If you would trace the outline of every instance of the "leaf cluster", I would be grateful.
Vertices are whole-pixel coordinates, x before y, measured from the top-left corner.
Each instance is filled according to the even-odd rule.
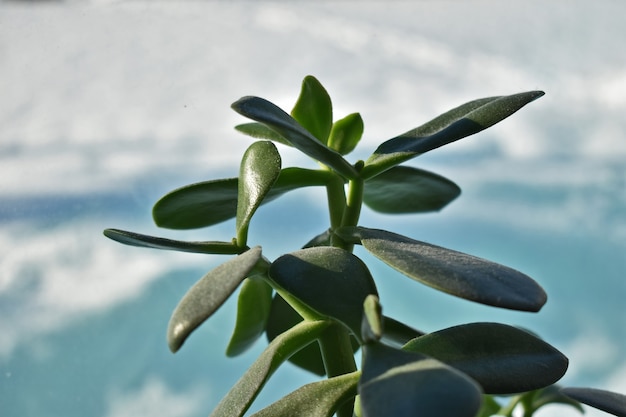
[[[238,177],[206,181],[182,187],[165,195],[154,206],[152,215],[157,226],[173,229],[202,228],[235,218],[235,228],[232,240],[185,242],[107,228],[104,235],[123,244],[152,248],[234,256],[202,277],[186,294],[173,312],[166,335],[171,352],[177,352],[193,331],[204,322],[239,288],[236,324],[225,354],[238,356],[265,334],[269,345],[213,411],[212,416],[243,416],[274,371],[286,361],[325,378],[302,387],[253,415],[258,416],[414,416],[511,416],[515,407],[523,407],[526,416],[547,403],[564,403],[580,409],[579,401],[617,415],[626,415],[625,397],[604,391],[572,388],[561,390],[554,384],[565,374],[569,360],[555,348],[527,331],[501,323],[468,323],[426,334],[397,319],[383,315],[376,282],[365,262],[353,253],[354,245],[360,245],[369,253],[412,280],[460,298],[495,307],[537,313],[548,299],[540,285],[524,273],[471,255],[423,242],[389,231],[363,226],[359,222],[362,205],[383,214],[421,213],[441,210],[461,193],[456,183],[430,172],[402,164],[419,155],[481,131],[501,121],[545,93],[538,91],[472,100],[416,128],[383,142],[366,161],[348,162],[345,156],[355,149],[363,134],[363,119],[355,112],[335,121],[330,96],[317,79],[307,75],[290,115],[266,99],[249,96],[232,103],[232,109],[253,121],[237,126],[237,130],[256,139],[242,156]],[[324,187],[328,200],[329,226],[323,232],[304,241],[302,247],[269,261],[263,254],[261,246],[248,246],[248,230],[258,208],[291,191],[306,187]],[[276,143],[297,149],[319,163],[317,168],[284,167]],[[358,367],[353,354],[360,348],[363,362]],[[503,405],[499,402],[502,395],[516,395]]]

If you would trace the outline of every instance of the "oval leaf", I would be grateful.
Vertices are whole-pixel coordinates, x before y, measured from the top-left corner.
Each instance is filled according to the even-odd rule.
[[[561,392],[570,398],[619,417],[626,417],[626,395],[600,389],[584,388],[562,388]]]
[[[381,144],[366,162],[361,174],[363,178],[370,178],[390,168],[431,150],[479,132],[495,124],[511,115],[527,104],[546,94],[541,91],[531,91],[513,95],[485,98],[472,101],[449,111],[427,123]]]
[[[466,254],[415,240],[387,231],[357,227],[337,229],[336,233],[345,240],[360,243],[371,253],[395,269],[415,280],[439,290],[461,298],[492,306],[523,311],[539,311],[547,300],[547,295],[535,281],[523,273],[499,264]]]
[[[242,159],[238,184],[238,196],[236,226],[238,246],[245,246],[247,239],[247,234],[250,220],[278,178],[281,172],[281,159],[276,147],[272,142],[266,141],[259,141],[252,144],[245,152]]]
[[[333,124],[328,141],[328,146],[343,155],[350,153],[356,147],[362,136],[364,129],[363,119],[359,113],[353,113],[339,120],[338,120]]]
[[[251,417],[292,417],[296,416],[317,417],[331,417],[342,403],[355,396],[357,384],[360,375],[360,371],[339,376],[305,385],[276,402],[256,413]]]
[[[273,340],[220,402],[211,414],[211,417],[239,417],[243,416],[274,371],[289,357],[303,347],[316,340],[323,331],[329,325],[331,321],[306,321],[297,325]]]
[[[265,332],[267,320],[269,316],[273,290],[265,280],[259,276],[253,276],[244,280],[239,293],[237,308],[237,318],[234,330],[226,350],[227,356],[235,356],[241,354],[254,344],[255,341]]]
[[[359,340],[364,299],[371,294],[378,295],[372,276],[366,266],[358,257],[343,249],[332,247],[312,247],[281,256],[272,263],[269,270],[270,278],[301,302],[305,304],[321,315],[331,317],[347,326]]]
[[[288,146],[292,146],[291,143],[275,131],[265,125],[260,123],[253,122],[249,123],[242,124],[235,126],[236,130],[251,137],[259,139],[266,139],[274,141],[282,144]]]
[[[152,236],[116,229],[106,229],[103,234],[108,238],[127,245],[139,247],[197,253],[216,254],[238,254],[246,250],[246,248],[239,247],[231,242],[211,241],[187,242]]]
[[[473,323],[453,327],[425,335],[412,340],[404,346],[403,350],[425,354],[449,365],[470,376],[481,385],[486,394],[510,394],[540,389],[556,382],[563,376],[568,366],[568,359],[555,348],[527,332],[514,327],[496,323]]]
[[[363,200],[366,205],[375,211],[393,214],[427,212],[440,210],[457,197],[461,191],[455,183],[443,177],[433,173],[415,168],[404,166],[396,166],[368,180],[365,186]]]
[[[379,343],[364,345],[364,358],[362,376],[358,387],[363,417],[393,416],[402,417],[418,416],[425,417],[474,417],[480,408],[482,394],[478,385],[468,377],[436,360],[420,354],[401,351]]]
[[[293,146],[314,159],[328,166],[341,175],[349,179],[357,179],[359,175],[355,168],[343,158],[340,154],[321,143],[309,132],[305,129],[295,120],[289,115],[272,103],[261,98],[248,96],[242,98],[233,104],[232,108],[242,115],[256,121],[261,122],[277,132],[291,143]]]
[[[196,283],[184,296],[174,311],[169,323],[167,335],[169,348],[173,352],[177,352],[188,336],[217,310],[250,272],[261,258],[261,247],[255,247],[222,264],[209,272]]]
[[[316,78],[309,75],[303,79],[300,95],[291,113],[292,117],[303,127],[307,130],[325,146],[331,130],[332,122],[332,105],[330,97],[326,90]]]
[[[158,226],[171,229],[192,229],[210,226],[235,217],[237,212],[238,184],[238,178],[229,178],[192,184],[175,190],[167,194],[156,203],[153,209],[153,219]],[[293,167],[283,169],[270,191],[262,202],[264,204],[271,201],[285,193],[295,189],[311,186],[324,186],[334,174],[323,170],[313,170]]]

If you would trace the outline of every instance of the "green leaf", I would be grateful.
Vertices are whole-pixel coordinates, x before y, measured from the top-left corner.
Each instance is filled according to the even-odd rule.
[[[250,272],[261,258],[261,247],[255,247],[222,264],[205,275],[185,294],[173,313],[168,326],[167,337],[169,347],[172,352],[178,351],[188,336],[217,310]]]
[[[552,404],[563,404],[571,406],[577,409],[580,413],[584,413],[584,409],[579,402],[572,399],[561,392],[561,388],[557,385],[553,384],[545,388],[536,391],[532,397],[532,410],[537,411],[541,406]]]
[[[304,346],[316,340],[323,331],[331,323],[327,321],[304,321],[274,339],[220,402],[211,414],[211,417],[239,417],[243,416],[269,378],[284,361]]]
[[[272,103],[262,98],[247,96],[233,103],[232,108],[242,115],[256,121],[261,122],[277,132],[286,139],[295,147],[307,155],[331,168],[338,173],[348,179],[357,179],[359,175],[355,168],[343,158],[340,154],[321,143],[309,132],[305,129],[295,120],[289,115]]]
[[[473,256],[441,247],[418,241],[388,231],[358,227],[345,227],[334,231],[347,242],[360,243],[371,253],[398,271],[419,282],[455,296],[487,305],[523,311],[539,311],[548,299],[545,292],[535,281],[523,273],[499,264]]]
[[[343,249],[332,247],[312,247],[281,256],[272,263],[269,270],[270,278],[277,284],[301,302],[323,316],[330,317],[342,323],[350,329],[360,341],[361,322],[363,311],[363,303],[366,297],[371,294],[378,295],[372,276],[366,266],[358,257]]]
[[[492,97],[475,100],[464,104],[443,114],[427,123],[381,144],[366,162],[361,174],[363,178],[370,178],[390,168],[431,150],[479,132],[495,124],[511,115],[527,104],[544,95],[543,91],[531,91],[513,95]]]
[[[356,388],[360,373],[359,371],[316,382],[307,384],[260,411],[252,415],[252,417],[292,417],[296,416],[311,417],[331,417],[340,405],[356,395]]]
[[[314,247],[321,246],[330,246],[332,233],[329,228],[327,230],[316,236],[306,243],[303,247],[304,248]]]
[[[124,244],[132,246],[156,249],[171,250],[186,252],[212,254],[238,254],[246,250],[246,248],[239,247],[231,242],[211,241],[189,242],[175,240],[164,238],[145,235],[133,232],[116,229],[105,229],[103,235],[111,239]]]
[[[428,212],[440,210],[457,197],[461,191],[455,183],[443,177],[433,173],[415,168],[404,166],[396,166],[368,180],[365,186],[363,200],[366,205],[376,211],[389,214]]]
[[[309,75],[303,79],[300,95],[291,113],[293,118],[323,144],[326,146],[332,124],[332,105],[330,97],[326,90],[316,78]]]
[[[568,366],[568,359],[555,348],[529,333],[514,327],[496,323],[472,323],[449,328],[418,337],[404,345],[403,350],[425,354],[449,365],[468,375],[481,385],[486,394],[510,394],[535,390],[551,385],[563,376]]]
[[[417,337],[424,335],[425,333],[415,329],[405,324],[390,317],[383,316],[384,320],[383,327],[384,330],[383,335],[384,340],[402,345]]]
[[[192,229],[210,226],[235,217],[237,212],[238,184],[238,178],[230,178],[192,184],[175,190],[167,194],[156,203],[153,209],[153,217],[156,224],[161,227],[172,229]],[[335,176],[331,172],[322,170],[313,170],[293,167],[283,169],[270,191],[262,202],[264,204],[271,201],[285,193],[296,189],[311,186],[323,186]]]
[[[497,414],[497,413],[501,408],[500,404],[490,395],[483,395],[483,400],[482,405],[479,412],[478,411],[477,417],[491,417]]]
[[[626,395],[621,394],[605,390],[589,388],[578,388],[570,387],[568,388],[562,388],[561,392],[570,398],[619,417],[626,417]]]
[[[358,389],[363,417],[392,416],[449,417],[474,417],[480,408],[482,394],[478,385],[468,377],[436,360],[420,354],[401,351],[379,343],[364,344],[364,360],[362,374]]]
[[[381,338],[383,334],[384,324],[383,326],[384,321],[382,313],[382,308],[376,295],[368,295],[364,302],[364,312],[361,330],[362,338],[365,343],[378,342]]]
[[[361,115],[358,113],[353,113],[335,122],[332,127],[328,141],[328,146],[343,155],[350,153],[356,147],[362,136],[364,129],[364,124]]]
[[[254,344],[254,343],[265,331],[267,322],[270,312],[273,291],[270,285],[260,276],[253,276],[246,279],[243,283],[239,293],[237,309],[237,317],[234,331],[229,342],[226,352],[227,356],[235,356],[242,353]]]
[[[247,237],[249,224],[253,215],[269,192],[281,173],[281,159],[276,147],[272,142],[266,141],[259,141],[252,144],[245,152],[242,159],[238,184],[238,197],[236,222],[237,240],[237,246],[245,246],[247,242]]]
[[[254,138],[271,140],[288,146],[292,146],[290,142],[281,136],[280,134],[263,124],[254,122],[236,125],[235,129],[240,132]]]
[[[271,304],[269,316],[267,322],[266,331],[266,335],[269,342],[273,341],[276,337],[303,321],[303,319],[279,294],[275,294]],[[320,376],[324,376],[326,372],[322,358],[320,348],[318,343],[311,343],[290,357],[289,361],[295,365],[303,369]]]

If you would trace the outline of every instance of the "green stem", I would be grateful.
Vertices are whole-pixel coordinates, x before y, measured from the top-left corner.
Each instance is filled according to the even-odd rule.
[[[349,333],[343,326],[338,323],[332,323],[324,332],[318,340],[327,375],[328,378],[353,372],[357,369]],[[337,410],[337,417],[352,417],[353,413],[354,401],[348,401]]]
[[[333,175],[331,179],[326,184],[328,204],[329,210],[331,229],[339,227],[343,218],[346,205],[346,197],[344,187],[344,180],[337,175]]]

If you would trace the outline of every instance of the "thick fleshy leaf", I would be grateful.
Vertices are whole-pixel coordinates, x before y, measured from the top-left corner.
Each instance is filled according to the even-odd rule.
[[[305,248],[321,246],[330,246],[331,238],[332,234],[329,228],[327,230],[318,235],[313,238],[302,247]]]
[[[547,295],[535,281],[523,273],[502,265],[470,255],[415,240],[388,231],[358,227],[336,229],[336,233],[347,242],[360,243],[371,253],[392,267],[411,278],[436,289],[465,299],[488,305],[515,310],[536,312],[547,302]]]
[[[480,408],[482,394],[479,386],[467,376],[432,358],[416,353],[406,352],[378,343],[364,345],[364,358],[362,374],[358,389],[363,417],[393,416],[402,417],[418,416],[425,417],[474,417]]]
[[[356,395],[356,390],[360,372],[354,372],[352,373],[343,375],[305,385],[274,403],[258,412],[252,415],[252,417],[292,417],[296,416],[309,417],[331,417],[342,403]]]
[[[531,334],[511,326],[495,323],[472,323],[449,328],[418,337],[404,345],[403,350],[425,354],[449,365],[470,376],[481,385],[486,394],[510,394],[540,389],[555,383],[563,376],[568,366],[568,359],[555,348]]]
[[[305,77],[302,83],[301,91],[294,107],[291,112],[291,116],[303,127],[307,130],[325,146],[332,127],[332,105],[330,97],[326,90],[316,78],[310,75]]]
[[[358,113],[353,113],[335,122],[332,127],[328,141],[328,146],[343,155],[350,153],[356,147],[362,136],[364,129],[364,124],[361,115]]]
[[[347,326],[360,341],[361,320],[363,313],[363,303],[366,297],[371,294],[378,295],[372,276],[366,266],[358,257],[343,249],[332,247],[312,247],[281,256],[272,263],[269,270],[270,278],[294,297],[321,315],[333,318]]]
[[[364,302],[364,311],[361,330],[362,338],[365,343],[378,342],[381,338],[383,334],[384,324],[383,326],[384,320],[382,314],[382,308],[376,295],[368,295]]]
[[[387,316],[383,316],[384,320],[384,327],[383,338],[387,341],[402,345],[417,337],[424,335],[425,333],[415,329],[399,321]]]
[[[349,179],[354,179],[360,177],[355,168],[343,158],[340,154],[321,143],[309,132],[300,125],[296,120],[272,103],[264,99],[256,97],[249,96],[242,98],[233,104],[232,108],[242,115],[256,121],[261,122],[277,132],[286,139],[296,148],[312,158],[328,166],[341,175]]]
[[[237,309],[237,318],[234,330],[226,350],[227,356],[235,356],[241,354],[254,344],[254,343],[265,331],[268,318],[269,317],[273,290],[265,280],[260,276],[252,276],[245,280],[242,285],[239,293]]]
[[[595,408],[601,410],[619,417],[626,417],[626,395],[621,394],[610,391],[590,388],[579,388],[570,387],[566,388],[562,388],[561,392],[567,396],[575,400]]]
[[[579,402],[567,396],[561,392],[561,387],[555,384],[554,384],[537,391],[532,394],[532,401],[530,405],[534,412],[543,406],[551,404],[561,404],[568,405],[577,409],[580,413],[584,413],[584,409]]]
[[[111,239],[124,244],[139,247],[197,253],[216,254],[238,254],[246,250],[246,248],[239,247],[231,242],[211,241],[205,241],[187,242],[152,236],[116,229],[106,229],[103,234]]]
[[[273,341],[277,337],[304,320],[279,294],[275,294],[272,302],[266,328],[266,335],[269,342]],[[308,345],[300,350],[289,358],[290,362],[299,367],[320,376],[324,376],[326,372],[320,349],[319,344],[315,342]]]
[[[427,212],[440,210],[457,197],[461,191],[455,183],[439,175],[412,167],[402,166],[396,166],[368,180],[365,186],[363,200],[366,205],[375,211],[393,214]]]
[[[186,339],[196,328],[213,314],[233,292],[237,287],[249,274],[261,258],[261,247],[255,247],[222,264],[205,275],[186,293],[174,311],[170,320],[167,333],[168,346],[172,352],[177,352]]]
[[[316,340],[323,331],[329,325],[331,321],[304,321],[274,339],[220,402],[211,414],[211,417],[239,417],[243,416],[267,381],[279,366],[289,357],[303,347]]]
[[[237,239],[238,246],[245,246],[247,240],[247,236],[249,224],[252,217],[277,180],[281,172],[281,158],[275,145],[269,141],[259,141],[252,144],[245,152],[242,159],[238,184],[238,197],[236,223]]]
[[[265,139],[280,143],[288,146],[292,146],[290,142],[281,136],[280,134],[263,124],[255,122],[246,123],[235,126],[236,130],[242,133],[257,139]]]
[[[237,212],[238,178],[229,178],[192,184],[175,190],[162,197],[155,205],[153,209],[153,218],[156,224],[160,227],[172,229],[192,229],[210,226],[235,217]],[[293,167],[283,169],[270,191],[262,202],[262,204],[269,202],[289,191],[308,186],[323,186],[333,177],[332,173],[322,170],[314,170]]]
[[[366,162],[364,168],[361,173],[363,178],[370,178],[390,168],[431,150],[479,132],[495,124],[511,115],[527,104],[544,95],[543,91],[531,91],[513,95],[492,97],[475,100],[464,104],[443,114],[427,123],[381,144]]]

